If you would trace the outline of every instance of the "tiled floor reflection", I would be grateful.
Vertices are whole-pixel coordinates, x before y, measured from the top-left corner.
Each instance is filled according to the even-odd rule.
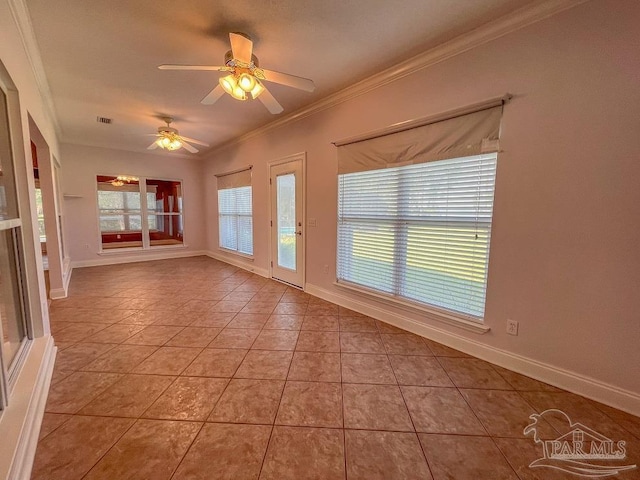
[[[562,408],[574,422],[579,422],[615,440],[627,440],[627,464],[640,464],[640,419],[471,357],[460,352],[258,276],[205,257],[75,269],[69,297],[54,302],[51,312],[52,331],[59,349],[32,478],[51,480],[96,479],[364,479],[546,480],[583,478],[546,468],[531,469],[528,464],[542,456],[542,447],[523,434],[532,414],[551,408]],[[538,432],[543,439],[554,439],[565,433],[561,422],[539,423]],[[639,469],[606,478],[638,479]]]

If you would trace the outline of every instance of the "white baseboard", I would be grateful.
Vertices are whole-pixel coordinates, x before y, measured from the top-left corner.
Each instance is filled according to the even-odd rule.
[[[125,253],[114,252],[110,252],[99,258],[84,260],[71,261],[71,268],[76,268],[98,266],[139,262],[177,258],[181,258],[197,256],[206,256],[208,252],[199,250],[166,249],[162,249],[157,251],[142,251],[131,253],[130,251]]]
[[[305,289],[307,293],[385,322],[502,367],[622,410],[640,417],[640,395],[571,371],[479,342],[403,316],[365,301],[330,291],[307,282]]]
[[[9,480],[24,480],[30,478],[51,379],[57,350],[50,335],[33,340],[28,355],[11,394],[8,407],[2,413],[0,420],[0,438],[2,438],[2,452],[0,456],[0,478],[5,478]]]
[[[50,289],[49,293],[49,297],[54,300],[57,299],[62,299],[67,297],[67,291],[63,288],[59,288],[61,289]]]
[[[49,294],[50,299],[62,299],[67,297],[68,293],[68,289],[73,269],[71,266],[71,259],[67,256],[63,261],[63,288],[57,289],[50,289]]]
[[[71,265],[71,261],[70,257],[65,257],[63,263],[63,283],[65,291],[65,296],[66,296],[72,273],[73,269]]]
[[[269,278],[269,273],[268,269],[256,267],[251,259],[244,260],[244,258],[223,252],[217,251],[207,251],[206,255],[212,258],[246,270],[266,278]]]

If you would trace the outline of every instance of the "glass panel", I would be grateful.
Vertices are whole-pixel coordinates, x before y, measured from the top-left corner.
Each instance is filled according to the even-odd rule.
[[[338,252],[338,278],[410,300],[447,309],[481,319],[484,312],[497,155],[495,153],[350,174],[339,175]]]
[[[169,213],[182,213],[182,195],[181,182],[177,181],[171,181],[148,179],[146,180],[147,190],[147,208],[150,213],[168,214]]]
[[[253,254],[252,202],[252,191],[250,186],[238,187],[218,190],[219,230],[219,243],[221,247],[249,255]]]
[[[150,246],[167,245],[177,245],[183,243],[183,236],[182,215],[154,215],[150,214],[148,218],[148,223],[150,242]]]
[[[45,225],[44,212],[42,198],[42,192],[40,188],[36,188],[35,192],[36,196],[36,210],[39,230],[40,242],[46,242],[46,236]]]
[[[142,247],[142,223],[140,199],[139,182],[137,178],[128,176],[117,177],[105,176],[97,176],[98,188],[98,199],[99,221],[103,249]]]
[[[22,308],[20,287],[20,276],[16,254],[13,233],[15,229],[0,232],[0,317],[2,324],[2,354],[5,363],[9,368],[27,334]]]
[[[285,175],[277,176],[277,217],[278,239],[278,266],[293,270],[296,270],[296,245],[297,241],[296,232],[295,187],[295,174],[291,173]]]
[[[12,152],[10,141],[6,96],[4,92],[0,88],[0,220],[18,218],[17,203],[13,170]]]

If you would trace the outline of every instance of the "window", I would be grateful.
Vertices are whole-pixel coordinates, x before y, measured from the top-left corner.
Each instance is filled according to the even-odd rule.
[[[168,180],[142,179],[130,176],[98,176],[98,211],[102,248],[105,250],[117,248],[146,248],[164,245],[183,245],[182,185],[180,181]]]
[[[247,255],[253,255],[252,195],[251,178],[251,168],[240,171],[217,176],[218,192],[219,234],[219,247]]]
[[[20,360],[31,335],[27,318],[28,293],[24,285],[25,267],[23,257],[22,220],[19,215],[14,169],[13,154],[10,135],[7,95],[0,83],[0,411],[7,405],[9,398],[9,391],[16,379],[21,364]]]
[[[375,137],[371,140],[345,143],[346,149],[339,145],[339,174],[337,270],[338,283],[369,289],[376,293],[419,306],[436,307],[478,321],[483,319],[484,314],[497,156],[497,143],[502,106],[415,127],[411,130]]]
[[[496,154],[490,154],[387,169],[340,175],[339,182],[338,252],[338,279],[350,282],[406,299],[436,306],[479,317],[483,316],[486,285],[496,160]]]
[[[183,214],[182,187],[180,182],[176,181],[171,181],[146,179],[146,187],[149,237],[151,246],[182,244],[183,240]]]

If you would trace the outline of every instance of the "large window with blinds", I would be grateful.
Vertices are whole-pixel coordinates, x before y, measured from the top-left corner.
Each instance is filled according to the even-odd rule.
[[[252,203],[251,169],[246,169],[239,172],[234,172],[217,176],[218,200],[219,244],[221,248],[246,255],[253,255],[253,236]]]
[[[339,181],[338,256],[338,278],[392,295],[478,317],[483,316],[486,285],[496,163],[496,153],[393,168],[341,175]]]
[[[433,307],[481,322],[484,314],[497,158],[497,147],[501,110],[500,106],[420,126],[414,129],[345,144],[346,149],[339,145],[337,282],[354,287],[363,287],[375,293],[418,306]]]

